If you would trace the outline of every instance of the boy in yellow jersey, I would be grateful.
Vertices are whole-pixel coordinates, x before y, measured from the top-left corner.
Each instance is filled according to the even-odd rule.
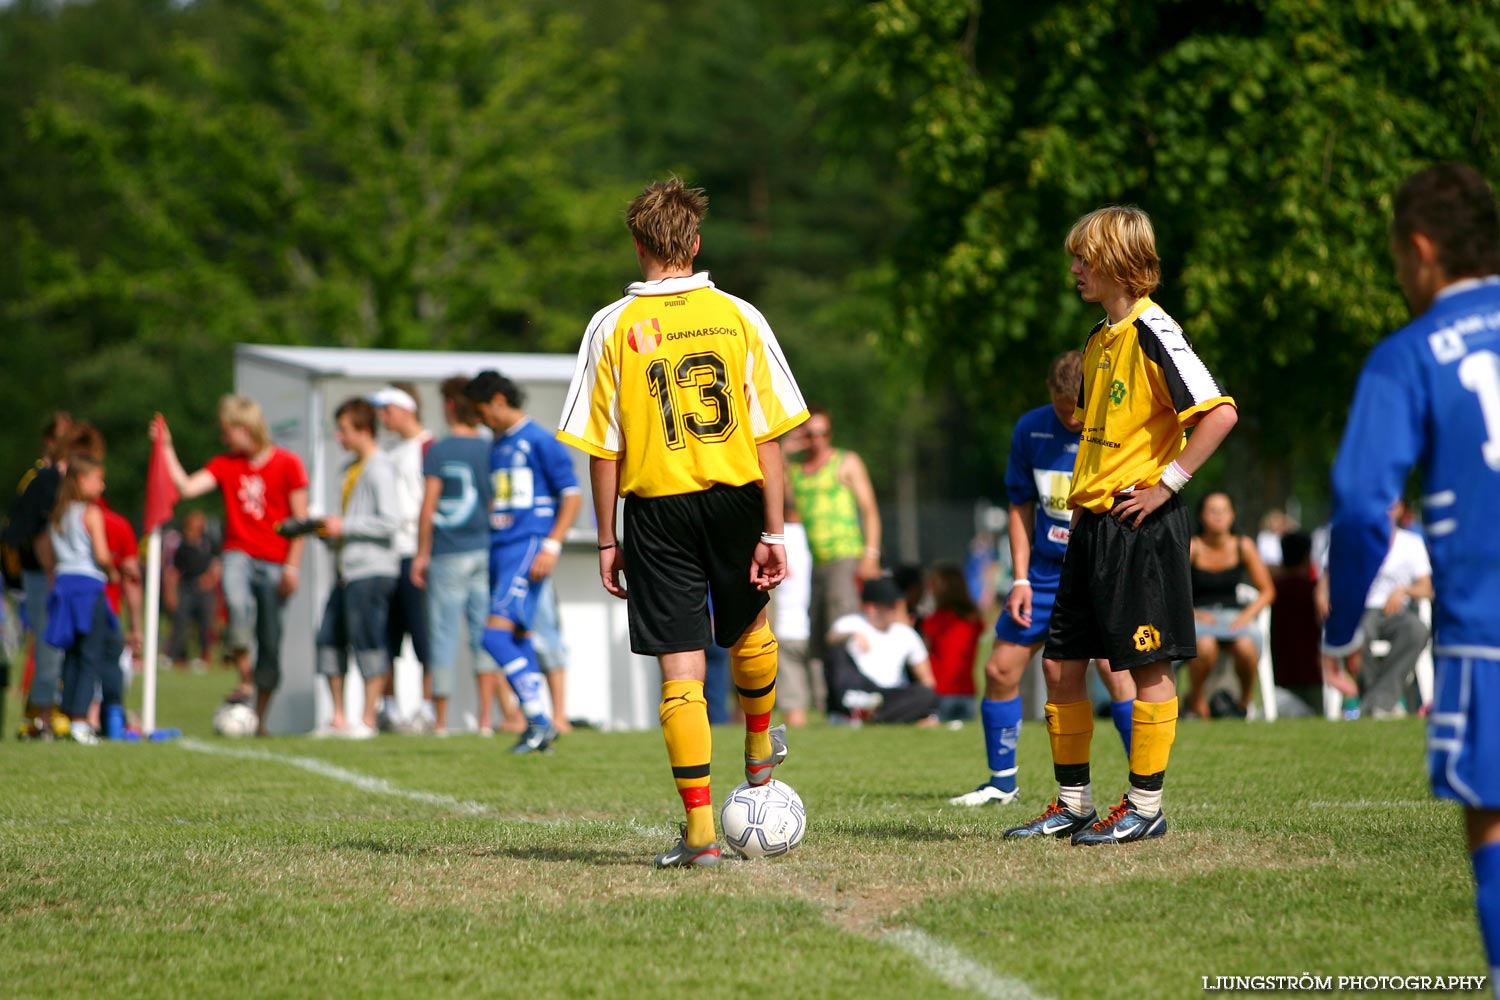
[[[628,617],[632,651],[659,657],[663,680],[659,712],[672,772],[688,818],[680,840],[654,861],[658,867],[708,867],[719,861],[709,786],[711,739],[704,689],[706,647],[711,640],[729,649],[732,676],[746,720],[745,775],[751,784],[764,784],[786,755],[785,730],[768,726],[776,694],[777,644],[767,622],[768,593],[785,577],[782,461],[777,438],[807,419],[806,406],[768,323],[752,305],[716,289],[706,272],[692,272],[707,198],[676,179],[651,184],[630,204],[626,215],[644,280],[629,285],[623,298],[596,313],[586,330],[557,437],[591,455],[590,472],[599,532],[600,574],[606,591],[626,599],[621,573],[629,570]],[[616,495],[625,497],[623,532],[616,532]],[[712,594],[712,636],[707,601]]]
[[[1093,211],[1075,223],[1065,243],[1081,297],[1107,311],[1088,337],[1075,419],[1084,423],[1068,501],[1072,509],[1071,532],[1043,659],[1049,699],[1045,711],[1059,794],[1034,821],[1006,831],[1006,837],[1071,836],[1074,845],[1123,843],[1162,836],[1167,830],[1160,804],[1164,775],[1176,728],[1177,702],[1172,661],[1192,658],[1197,650],[1188,557],[1191,529],[1178,493],[1237,423],[1237,408],[1195,353],[1182,329],[1149,298],[1161,275],[1149,216],[1134,207],[1110,206]],[[1102,821],[1094,811],[1088,770],[1094,714],[1083,683],[1087,662],[1107,657],[1113,670],[1130,670],[1135,682],[1128,793]],[[1196,429],[1183,446],[1185,428]]]

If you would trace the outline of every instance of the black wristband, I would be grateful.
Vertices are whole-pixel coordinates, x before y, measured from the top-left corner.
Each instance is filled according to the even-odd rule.
[[[598,545],[597,547],[600,552],[618,547],[618,542],[613,542],[608,544]]]

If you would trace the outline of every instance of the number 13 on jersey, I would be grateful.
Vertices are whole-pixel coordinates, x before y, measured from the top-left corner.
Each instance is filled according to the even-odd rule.
[[[646,373],[651,393],[658,404],[667,448],[676,450],[685,446],[684,432],[705,443],[721,443],[732,435],[737,425],[725,363],[716,352],[700,352],[684,356],[673,368],[664,358],[651,361]],[[689,410],[683,405],[683,397],[691,397],[694,389],[702,410]]]

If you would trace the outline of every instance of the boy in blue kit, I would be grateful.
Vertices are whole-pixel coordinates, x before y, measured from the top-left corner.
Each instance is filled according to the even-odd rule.
[[[558,735],[546,711],[543,693],[546,683],[527,633],[535,615],[540,589],[537,585],[553,571],[565,536],[581,507],[581,494],[568,450],[552,434],[529,419],[522,408],[525,399],[518,385],[496,371],[480,372],[464,389],[483,422],[496,433],[490,456],[492,481],[490,570],[491,608],[484,635],[484,647],[501,667],[520,702],[529,725],[512,751],[519,754],[549,749]]]
[[[966,806],[1005,805],[1018,799],[1016,752],[1022,717],[1020,679],[1029,661],[1046,640],[1068,540],[1070,518],[1067,497],[1083,424],[1072,415],[1082,378],[1082,353],[1074,350],[1055,358],[1046,380],[1052,403],[1024,413],[1014,429],[1005,477],[1009,503],[1009,536],[1015,579],[995,625],[995,645],[986,666],[986,687],[980,715],[991,778],[970,792],[950,799],[950,804]],[[1113,720],[1129,753],[1134,682],[1128,672],[1113,672],[1101,661],[1098,672],[1111,698]]]
[[[1500,581],[1500,537],[1493,520],[1500,507],[1500,220],[1489,184],[1471,167],[1449,164],[1428,168],[1410,177],[1396,192],[1391,240],[1396,276],[1415,319],[1373,348],[1361,374],[1334,470],[1329,576],[1331,609],[1325,624],[1324,651],[1340,658],[1358,649],[1366,594],[1390,546],[1389,508],[1399,499],[1412,466],[1421,465],[1425,522],[1435,594],[1434,620],[1435,698],[1428,721],[1428,761],[1434,795],[1462,802],[1476,884],[1477,910],[1496,997],[1500,993],[1500,791]]]

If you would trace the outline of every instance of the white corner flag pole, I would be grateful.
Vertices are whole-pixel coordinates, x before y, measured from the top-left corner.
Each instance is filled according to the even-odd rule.
[[[148,542],[145,602],[144,651],[144,683],[142,713],[142,725],[144,733],[147,737],[156,730],[156,689],[158,658],[161,576],[161,530],[159,526],[149,533]]]

